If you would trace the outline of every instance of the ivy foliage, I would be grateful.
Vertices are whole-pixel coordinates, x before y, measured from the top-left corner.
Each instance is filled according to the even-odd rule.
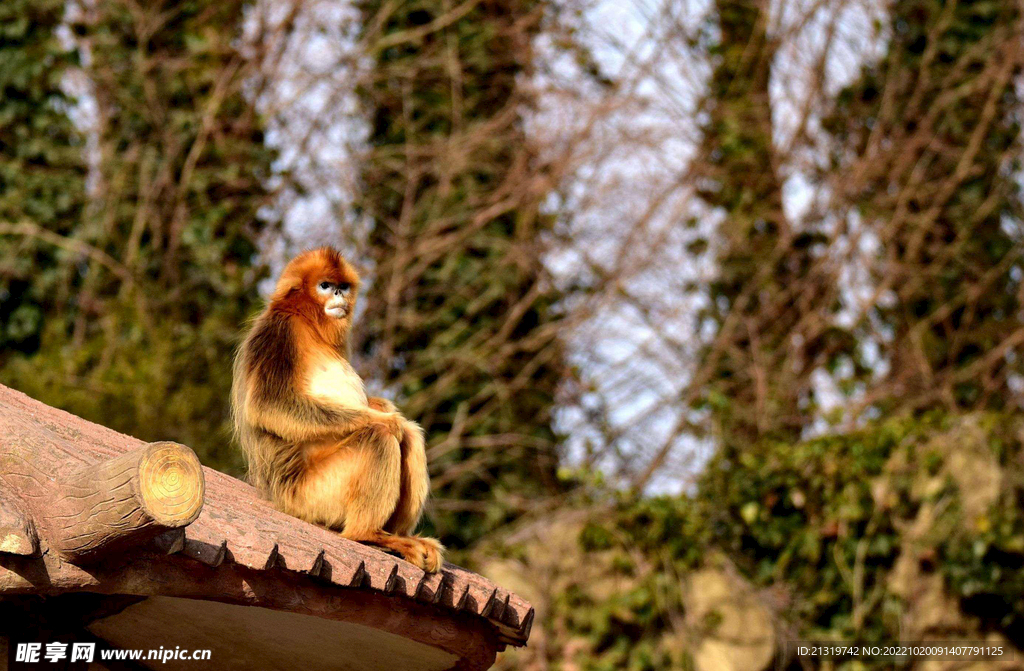
[[[591,581],[581,580],[556,597],[545,625],[556,631],[558,641],[572,641],[577,668],[649,670],[690,667],[692,647],[678,643],[679,635],[694,631],[693,623],[680,630],[687,607],[685,588],[690,575],[717,557],[726,557],[765,602],[773,601],[778,637],[880,644],[909,639],[981,639],[994,631],[1018,647],[1024,644],[1024,608],[1019,600],[1024,562],[1024,426],[1019,420],[995,413],[952,418],[937,414],[921,419],[892,420],[858,432],[783,445],[768,440],[754,445],[740,456],[715,456],[692,495],[620,502],[613,513],[590,521],[578,535],[583,564],[602,563],[616,589],[596,592]],[[937,617],[935,602],[916,609],[920,595],[937,585],[952,605],[938,628],[929,623]],[[893,661],[859,659],[836,668],[892,668]],[[781,651],[776,642],[778,663],[804,669]]]
[[[1008,381],[1022,370],[1020,357],[1010,361],[999,348],[1020,326],[1022,261],[1021,238],[1024,220],[1017,174],[1021,171],[1019,97],[1017,89],[1020,4],[1012,0],[987,0],[955,3],[942,0],[900,0],[891,5],[889,49],[883,59],[864,68],[860,78],[837,95],[834,112],[823,125],[837,140],[831,168],[841,168],[849,156],[873,156],[862,182],[856,183],[855,203],[867,229],[877,236],[887,262],[880,264],[876,280],[891,288],[892,300],[876,302],[871,318],[890,334],[892,366],[879,384],[889,390],[880,406],[884,411],[912,400],[917,409],[952,404],[963,409],[1001,409],[1012,395]]]
[[[49,200],[57,213],[24,210],[24,217],[60,237],[40,245],[33,266],[57,269],[53,281],[38,282],[33,276],[30,290],[13,291],[3,310],[12,316],[36,310],[38,329],[17,351],[7,350],[0,361],[0,380],[45,402],[144,439],[173,439],[191,445],[209,465],[239,473],[241,462],[230,442],[228,410],[232,354],[240,327],[256,308],[256,284],[264,272],[256,259],[256,240],[264,226],[259,217],[274,154],[263,143],[263,124],[242,88],[247,72],[235,46],[248,3],[240,0],[164,1],[144,6],[119,1],[99,3],[87,23],[73,26],[76,37],[89,46],[90,62],[84,70],[100,123],[88,131],[94,134],[96,162],[87,206],[69,195],[81,192],[81,170],[66,182],[66,198],[34,193],[26,183],[4,191],[5,202]],[[30,143],[64,145],[54,157],[53,180],[84,160],[81,143],[67,120],[67,108],[38,103],[44,94],[35,93],[18,124]],[[63,74],[62,62],[28,52],[26,43],[21,57],[51,68],[35,78],[54,87]],[[3,267],[21,266],[22,242],[4,242]],[[32,31],[52,31],[60,15],[57,9],[48,27],[33,23]],[[35,9],[1,30],[30,21]],[[18,321],[8,316],[3,329],[9,334]],[[38,7],[55,3],[16,3]]]
[[[816,328],[809,324],[828,323],[839,305],[831,278],[816,264],[830,240],[817,226],[790,222],[784,210],[782,160],[774,148],[770,77],[778,42],[769,36],[768,5],[757,0],[716,0],[710,15],[710,54],[714,67],[702,106],[706,115],[696,168],[699,172],[698,195],[721,217],[709,244],[702,237],[688,247],[698,257],[711,249],[717,266],[706,287],[708,301],[700,314],[702,327],[718,334],[701,355],[707,371],[699,406],[710,411],[716,432],[727,446],[768,437],[796,440],[814,412],[811,376],[816,368],[829,364],[852,346],[849,335],[836,327]]]
[[[395,390],[404,411],[423,425],[433,452],[436,531],[449,546],[462,547],[508,521],[541,494],[557,491],[556,468],[559,440],[551,426],[551,408],[563,373],[562,348],[552,324],[559,296],[545,282],[539,244],[554,222],[540,212],[541,194],[529,185],[535,159],[523,128],[522,109],[527,103],[516,82],[531,73],[532,40],[548,7],[539,0],[491,0],[457,8],[441,0],[417,0],[398,4],[366,0],[359,3],[373,58],[371,82],[360,91],[370,124],[370,151],[362,167],[361,211],[373,221],[369,253],[377,270],[366,313],[369,334],[362,350],[380,362],[378,374]]]
[[[83,138],[67,116],[72,102],[61,87],[66,71],[78,63],[74,53],[62,45],[56,34],[66,4],[60,0],[13,0],[0,4],[0,226],[17,227],[24,235],[0,235],[0,351],[15,351],[30,354],[38,350],[45,324],[66,299],[73,255],[66,249],[55,249],[52,243],[39,238],[40,231],[66,236],[80,223],[85,199],[86,171]]]

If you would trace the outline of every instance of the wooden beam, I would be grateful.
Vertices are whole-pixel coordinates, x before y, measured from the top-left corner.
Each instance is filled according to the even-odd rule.
[[[337,586],[293,571],[251,569],[228,561],[217,567],[209,567],[174,555],[126,553],[123,563],[100,562],[85,569],[47,555],[30,558],[0,556],[0,591],[5,600],[17,594],[50,596],[82,591],[113,595],[162,596],[215,600],[219,602],[281,610],[378,629],[448,652],[461,659],[455,669],[459,671],[482,671],[493,666],[499,643],[489,622],[471,613],[442,610],[433,605],[387,595],[381,592]]]
[[[170,530],[186,526],[198,517],[204,502],[205,483],[201,464],[192,449],[176,443],[158,442],[84,468],[59,480],[47,514],[40,517],[48,544],[68,560],[78,563],[91,561],[128,546],[142,543]]]

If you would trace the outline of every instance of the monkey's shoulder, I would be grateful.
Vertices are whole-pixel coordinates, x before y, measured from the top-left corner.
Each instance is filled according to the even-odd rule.
[[[367,408],[367,397],[363,381],[346,359],[337,356],[323,355],[313,355],[306,363],[303,377],[308,395],[321,401],[344,408]]]

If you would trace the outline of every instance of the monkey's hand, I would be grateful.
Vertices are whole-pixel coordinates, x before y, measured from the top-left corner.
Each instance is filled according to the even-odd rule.
[[[388,399],[380,397],[370,397],[367,402],[369,407],[374,410],[385,413],[394,413],[398,412],[396,406]]]
[[[393,437],[400,442],[403,440],[405,431],[405,421],[403,417],[396,412],[384,412],[372,410],[368,414],[366,425],[376,432]]]

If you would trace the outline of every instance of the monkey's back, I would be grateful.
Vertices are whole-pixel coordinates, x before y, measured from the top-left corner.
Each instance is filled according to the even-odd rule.
[[[286,441],[256,424],[254,420],[258,405],[267,403],[287,407],[289,397],[296,396],[295,381],[296,350],[287,318],[268,310],[256,320],[237,352],[233,366],[232,403],[232,414],[234,430],[247,464],[249,482],[267,496],[271,496],[292,471],[297,471],[296,455],[288,454],[298,449],[290,449]]]

